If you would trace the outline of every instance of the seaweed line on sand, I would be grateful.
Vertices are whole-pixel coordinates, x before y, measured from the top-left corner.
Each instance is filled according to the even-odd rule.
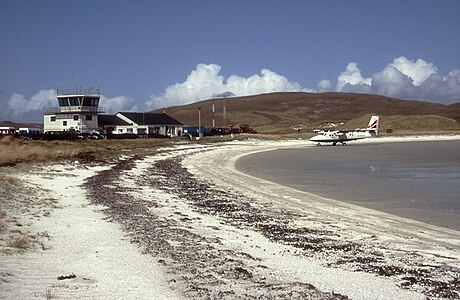
[[[301,213],[274,206],[270,203],[260,203],[232,190],[217,187],[210,183],[191,174],[181,163],[183,156],[179,153],[172,156],[158,157],[146,174],[139,175],[137,179],[139,186],[144,185],[171,195],[177,201],[183,201],[199,214],[218,217],[223,223],[239,228],[259,232],[271,241],[291,246],[298,250],[300,255],[323,258],[326,265],[357,271],[363,271],[386,277],[394,278],[400,287],[419,291],[430,297],[441,297],[456,300],[460,295],[459,271],[456,267],[431,263],[422,264],[417,253],[398,253],[397,249],[374,247],[370,242],[351,241],[343,238],[339,229],[334,227],[333,223],[311,228],[297,225],[295,220],[308,218],[307,212]],[[263,266],[257,264],[256,259],[247,254],[225,249],[218,240],[197,234],[187,229],[188,218],[169,217],[155,213],[163,203],[153,195],[149,197],[136,197],[131,189],[118,183],[123,174],[135,168],[136,163],[142,162],[144,156],[135,156],[130,159],[122,160],[111,169],[101,172],[87,181],[86,185],[89,195],[93,202],[107,207],[106,213],[112,220],[121,224],[132,237],[132,241],[138,244],[145,252],[157,257],[175,274],[182,274],[178,279],[187,286],[185,295],[196,298],[264,298],[268,295],[279,298],[347,299],[346,296],[333,293],[323,293],[307,282],[290,282],[276,283],[263,272]]]

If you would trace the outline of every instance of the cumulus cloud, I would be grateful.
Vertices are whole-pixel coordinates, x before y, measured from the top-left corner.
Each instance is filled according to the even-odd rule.
[[[233,75],[226,78],[220,74],[221,66],[214,64],[199,64],[187,77],[184,81],[168,86],[160,96],[152,95],[145,105],[149,109],[185,104],[209,98],[224,96],[228,97],[250,95],[274,92],[292,92],[296,91],[313,92],[325,92],[330,91],[368,93],[384,95],[395,98],[425,100],[449,104],[460,101],[460,69],[454,69],[446,75],[442,75],[434,64],[421,59],[412,60],[402,56],[394,59],[381,70],[368,77],[363,75],[356,62],[349,62],[344,71],[340,73],[335,83],[327,79],[320,80],[315,89],[304,88],[298,83],[290,80],[286,77],[268,69],[262,69],[259,74],[255,74],[248,77]],[[43,122],[43,107],[57,107],[56,93],[54,89],[42,89],[29,98],[19,93],[12,94],[8,100],[5,90],[0,90],[1,101],[0,120]],[[101,95],[101,101],[100,106],[105,106],[107,114],[113,114],[120,111],[141,111],[132,96],[118,96],[110,98]]]
[[[4,120],[28,122],[43,122],[43,109],[49,107],[56,107],[58,106],[56,90],[52,89],[47,90],[43,89],[38,91],[38,92],[29,98],[28,98],[21,94],[17,93],[13,93],[8,100],[0,101],[5,103],[0,103],[3,108],[0,112],[0,120]],[[138,108],[133,98],[125,96],[120,96],[109,98],[102,95],[100,105],[106,107],[106,112],[109,114],[114,114],[120,111],[136,111]]]
[[[338,78],[336,88],[337,91],[342,91],[347,85],[352,86],[363,86],[363,89],[365,85],[370,86],[371,82],[372,82],[372,78],[365,78],[361,75],[361,71],[360,70],[355,62],[350,62],[347,66],[345,71],[341,73],[339,77]]]
[[[56,92],[53,88],[49,90],[40,90],[29,99],[27,99],[24,95],[17,93],[13,93],[9,99],[5,101],[7,103],[2,103],[3,108],[0,112],[0,119],[5,120],[14,120],[25,121],[38,122],[43,120],[43,108],[51,106],[56,102]]]
[[[214,95],[226,93],[236,96],[242,96],[266,93],[274,92],[301,91],[303,90],[299,83],[290,81],[285,77],[267,69],[262,69],[260,73],[247,77],[243,77],[236,75],[232,75],[226,79],[220,74],[221,66],[214,64],[198,64],[195,70],[192,70],[185,81],[167,87],[162,95],[152,95],[146,103],[148,109],[184,104],[210,98]]]
[[[118,112],[125,112],[138,111],[138,107],[136,103],[135,102],[134,98],[126,96],[117,96],[112,98],[108,98],[102,95],[101,94],[100,102],[100,106],[106,108],[106,113],[109,114],[115,114]]]
[[[425,81],[433,74],[437,73],[438,69],[431,63],[426,62],[422,59],[418,59],[414,62],[404,57],[394,58],[394,61],[388,65],[400,71],[403,74],[411,79],[414,86],[419,86]]]
[[[322,92],[331,91],[332,85],[332,84],[329,80],[323,79],[317,84],[317,88],[319,92]]]
[[[454,69],[447,76],[443,76],[438,73],[438,68],[433,64],[422,59],[410,60],[402,56],[395,59],[381,71],[374,73],[370,78],[363,77],[357,64],[353,62],[349,63],[344,71],[338,76],[335,91],[342,92],[357,92],[378,94],[397,98],[408,99],[426,100],[444,103],[452,103],[460,101],[460,70]],[[321,87],[325,87],[324,80],[317,85],[321,92]]]

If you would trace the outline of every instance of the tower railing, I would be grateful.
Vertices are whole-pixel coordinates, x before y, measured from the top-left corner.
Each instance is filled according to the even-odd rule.
[[[105,113],[107,108],[103,107],[83,106],[82,107],[76,106],[67,106],[65,107],[56,107],[44,108],[43,111],[44,114],[49,114],[70,113],[93,113],[91,114],[100,113]]]
[[[93,88],[82,89],[84,88],[66,89],[58,89],[57,92],[57,96],[72,95],[100,95],[100,88],[98,87],[91,87]]]

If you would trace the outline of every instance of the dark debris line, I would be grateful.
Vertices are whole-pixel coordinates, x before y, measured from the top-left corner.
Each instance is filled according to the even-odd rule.
[[[460,285],[458,279],[458,271],[449,267],[442,269],[434,267],[401,267],[387,264],[382,254],[356,242],[339,241],[334,230],[299,227],[288,221],[302,216],[287,210],[277,210],[272,207],[254,206],[254,202],[240,194],[223,190],[195,177],[181,165],[181,156],[157,161],[149,170],[149,174],[142,179],[153,188],[163,190],[176,195],[178,199],[185,201],[199,213],[217,216],[227,224],[240,228],[258,231],[272,241],[292,246],[301,250],[307,255],[325,254],[330,257],[328,266],[338,267],[345,266],[350,269],[374,273],[381,276],[396,277],[401,281],[400,286],[404,288],[417,288],[429,297],[442,297],[457,300],[460,296]],[[132,169],[135,165],[135,160],[142,159],[138,157],[128,161],[122,161],[112,168],[89,179],[87,183],[88,192],[95,203],[107,206],[107,214],[115,221],[121,223],[128,232],[133,235],[133,241],[140,245],[145,251],[157,257],[177,274],[183,274],[184,281],[188,286],[187,295],[199,298],[265,298],[269,295],[280,298],[348,299],[343,295],[323,293],[307,283],[288,283],[282,287],[267,283],[258,270],[236,259],[227,259],[234,254],[223,253],[212,242],[179,227],[177,221],[160,218],[148,210],[156,201],[130,197],[121,185],[110,189],[104,182],[117,183],[122,172]],[[236,280],[246,291],[242,294],[238,294],[224,283]],[[432,280],[434,274],[446,275],[453,278],[447,282]],[[171,237],[180,237],[180,246],[170,246]]]
[[[329,266],[336,266],[347,265],[357,271],[363,271],[389,277],[397,277],[401,279],[400,287],[407,288],[414,286],[420,286],[423,293],[430,297],[441,297],[451,299],[456,299],[460,298],[459,270],[454,267],[445,266],[439,267],[434,266],[421,268],[416,266],[404,268],[386,263],[382,254],[357,243],[336,240],[334,231],[325,229],[320,231],[316,229],[300,228],[289,224],[289,220],[300,216],[288,211],[262,210],[251,205],[251,200],[235,193],[228,193],[198,179],[181,165],[180,160],[176,158],[157,161],[151,172],[164,176],[169,185],[175,187],[175,192],[180,197],[195,205],[200,213],[217,215],[236,227],[251,228],[257,230],[271,240],[302,249],[311,254],[324,253],[330,257]],[[435,274],[452,278],[446,282],[431,279]]]
[[[213,239],[197,235],[185,229],[183,225],[172,219],[168,219],[151,212],[160,204],[155,202],[154,196],[149,199],[140,199],[129,195],[129,191],[120,184],[115,187],[114,183],[119,182],[121,173],[132,169],[141,157],[133,159],[121,161],[111,169],[103,171],[88,179],[85,185],[93,203],[106,206],[105,213],[110,220],[121,224],[125,230],[132,236],[132,241],[140,246],[144,252],[156,257],[160,263],[164,264],[186,286],[185,297],[196,299],[348,299],[348,297],[333,293],[323,293],[310,284],[301,282],[271,282],[264,272],[266,267],[259,265],[257,259],[245,253],[241,253],[219,247],[220,242]],[[153,180],[149,182],[156,188],[161,188],[170,191],[171,184],[163,181]],[[224,211],[235,210],[232,204],[228,203],[218,207]],[[202,198],[203,194],[195,192],[195,197]],[[205,210],[205,206],[200,206],[200,210]],[[140,181],[150,180],[143,177]],[[190,187],[195,191],[197,186]],[[209,206],[211,210],[218,208]],[[156,177],[149,174],[148,178]],[[254,263],[244,263],[249,260]]]

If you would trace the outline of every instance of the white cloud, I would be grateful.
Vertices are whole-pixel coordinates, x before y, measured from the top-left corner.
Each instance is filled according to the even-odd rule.
[[[422,59],[418,59],[414,62],[404,57],[400,57],[394,59],[392,63],[389,64],[389,66],[393,67],[399,71],[403,74],[412,79],[413,86],[419,86],[433,74],[437,73],[438,69],[432,63],[428,63]]]
[[[460,70],[454,69],[447,76],[443,76],[438,73],[438,68],[433,64],[422,59],[410,60],[403,56],[396,58],[381,71],[374,73],[371,77],[367,78],[363,77],[356,63],[352,62],[347,65],[346,70],[337,77],[336,91],[341,92],[355,92],[379,94],[396,98],[409,99],[426,100],[443,103],[452,103],[460,101]],[[320,84],[318,84],[319,90],[321,91]]]
[[[0,112],[0,120],[9,120],[28,121],[39,122],[43,120],[43,108],[51,106],[56,102],[56,92],[53,88],[49,90],[40,90],[29,99],[27,99],[24,95],[17,93],[12,94],[12,96],[2,104],[3,109]]]
[[[460,69],[454,69],[446,75],[439,74],[438,69],[435,65],[420,58],[415,61],[402,56],[395,58],[381,70],[368,77],[363,75],[356,62],[350,62],[337,78],[336,84],[324,78],[319,82],[315,90],[303,88],[298,82],[289,81],[287,77],[267,69],[262,69],[260,73],[245,77],[234,75],[230,76],[226,79],[220,74],[221,66],[214,64],[199,64],[187,77],[184,81],[167,87],[164,92],[159,96],[152,95],[145,105],[150,109],[189,103],[219,95],[244,96],[264,93],[297,91],[310,92],[324,92],[329,91],[370,93],[405,99],[427,100],[436,102],[447,103],[460,102]],[[19,93],[12,94],[9,99],[5,99],[5,90],[0,90],[1,101],[0,120],[43,122],[43,107],[57,107],[56,93],[54,89],[42,89],[29,98]],[[120,96],[109,98],[101,95],[101,106],[106,107],[107,114],[113,114],[120,111],[139,111],[138,105],[132,97],[126,96]]]
[[[331,91],[332,85],[332,84],[329,80],[323,79],[317,84],[317,88],[319,92],[322,92]]]
[[[373,75],[372,86],[371,92],[378,94],[392,97],[409,98],[413,94],[415,86],[413,85],[412,81],[409,77],[402,73],[397,69],[390,65],[387,65],[384,70]]]
[[[111,98],[108,98],[102,95],[101,94],[100,102],[100,106],[106,108],[106,113],[109,114],[115,114],[118,112],[125,112],[138,111],[138,108],[136,104],[134,99],[132,97],[124,96],[119,96]]]
[[[248,77],[243,77],[236,75],[231,75],[227,80],[220,74],[221,66],[214,64],[198,64],[196,68],[189,74],[184,82],[178,83],[167,87],[161,96],[152,95],[146,103],[147,108],[156,108],[190,103],[199,100],[211,98],[214,94],[231,93],[236,96],[242,96],[266,93],[275,92],[298,91],[303,91],[302,87],[296,82],[290,81],[285,77],[267,69],[262,69],[260,74],[256,74]]]
[[[341,74],[338,78],[336,87],[336,91],[343,91],[344,89],[347,85],[354,86],[371,85],[372,81],[372,78],[365,78],[361,75],[361,71],[360,70],[355,62],[350,62],[347,66],[345,71],[341,73]]]
[[[56,101],[56,91],[53,89],[49,90],[41,90],[34,95],[30,99],[26,99],[23,94],[14,93],[10,98],[7,103],[8,104],[7,109],[11,113],[15,115],[19,115],[25,113],[38,110],[41,111],[45,107],[49,106]]]
[[[24,95],[17,93],[13,93],[10,98],[2,103],[0,103],[3,108],[0,112],[0,120],[5,120],[31,122],[43,122],[43,109],[49,107],[56,107],[58,106],[56,90],[52,89],[48,90],[41,90],[28,99]],[[136,111],[138,108],[133,98],[125,96],[120,96],[109,98],[101,95],[101,101],[100,106],[106,107],[106,112],[109,114],[114,114],[119,111]]]

